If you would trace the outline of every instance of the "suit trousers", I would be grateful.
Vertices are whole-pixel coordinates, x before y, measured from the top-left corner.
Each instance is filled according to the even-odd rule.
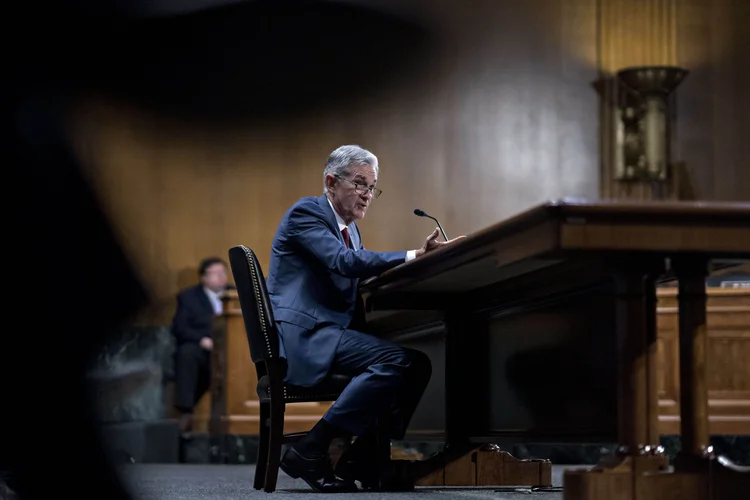
[[[347,329],[343,333],[330,370],[334,373],[352,376],[352,380],[323,417],[327,421],[358,436],[371,433],[376,430],[387,431],[392,439],[402,439],[432,374],[430,359],[423,352],[399,346],[389,341],[354,330]]]
[[[211,353],[196,343],[188,342],[178,345],[175,354],[175,378],[174,407],[182,413],[191,413],[194,407],[210,386],[211,373],[210,371]]]

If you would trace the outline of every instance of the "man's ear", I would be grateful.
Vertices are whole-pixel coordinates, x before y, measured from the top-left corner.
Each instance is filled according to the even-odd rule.
[[[334,175],[330,174],[327,174],[325,178],[325,182],[326,186],[329,190],[336,184],[337,179]]]

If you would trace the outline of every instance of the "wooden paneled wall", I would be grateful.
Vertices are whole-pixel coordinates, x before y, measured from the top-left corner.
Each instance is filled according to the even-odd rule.
[[[71,117],[71,138],[92,182],[137,269],[152,291],[154,306],[143,321],[168,322],[176,289],[196,281],[195,269],[200,258],[210,254],[224,256],[231,245],[251,245],[266,268],[274,231],[285,210],[299,197],[322,193],[322,169],[328,153],[343,143],[357,143],[373,151],[380,158],[382,194],[361,224],[365,246],[377,250],[418,248],[434,225],[411,214],[419,206],[438,218],[450,237],[475,231],[541,201],[559,197],[596,197],[598,193],[597,96],[589,85],[595,78],[596,0],[574,2],[473,0],[468,2],[423,1],[419,5],[425,21],[439,34],[434,61],[408,85],[386,90],[381,96],[352,103],[332,103],[328,111],[279,123],[208,124],[167,116],[101,95],[82,100]]]
[[[744,0],[499,0],[404,0],[380,3],[417,12],[439,40],[431,50],[434,59],[408,81],[412,83],[352,102],[333,102],[318,114],[284,119],[283,123],[212,123],[178,118],[99,94],[81,101],[71,115],[71,140],[129,255],[152,293],[154,307],[143,315],[144,322],[168,322],[177,289],[194,282],[198,259],[211,254],[225,255],[227,247],[240,243],[253,246],[265,267],[274,230],[285,209],[299,197],[321,193],[323,164],[328,153],[342,143],[359,143],[380,157],[382,195],[361,225],[366,246],[376,250],[416,248],[433,225],[410,214],[417,206],[438,217],[449,235],[468,234],[546,199],[564,197],[652,198],[651,186],[627,186],[612,179],[611,110],[592,84],[626,66],[646,64],[679,64],[691,72],[677,91],[677,118],[673,159],[685,162],[680,184],[667,194],[673,198],[750,200],[750,57],[747,25],[750,3]]]
[[[750,2],[743,0],[681,0],[677,14],[677,61],[692,72],[677,91],[677,128],[675,136],[677,158],[685,163],[686,170],[679,191],[681,197],[687,199],[750,201],[750,84]]]
[[[613,114],[611,77],[621,68],[644,65],[677,65],[689,70],[689,75],[677,89],[674,98],[676,106],[671,159],[675,165],[675,177],[663,193],[666,198],[745,201],[750,200],[750,148],[747,138],[750,134],[750,36],[750,2],[738,0],[598,0],[598,63],[603,83],[601,115],[602,127],[600,131],[602,160],[601,195],[610,198],[649,199],[659,197],[652,184],[618,182],[612,177],[614,154],[612,140]]]

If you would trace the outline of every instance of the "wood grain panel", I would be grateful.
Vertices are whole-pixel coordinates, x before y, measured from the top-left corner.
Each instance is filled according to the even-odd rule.
[[[750,3],[742,0],[720,0],[716,1],[682,0],[677,11],[677,37],[678,63],[692,72],[676,93],[677,109],[677,128],[675,138],[675,146],[679,159],[685,162],[678,194],[686,199],[750,201],[750,84],[750,30]]]
[[[417,249],[433,227],[431,222],[411,215],[416,206],[438,217],[449,236],[474,232],[540,201],[567,196],[597,198],[598,189],[596,94],[588,86],[595,79],[596,0],[531,0],[523,2],[480,0],[465,2],[419,0],[408,2],[435,34],[433,57],[407,84],[384,89],[378,94],[334,102],[313,116],[287,116],[278,122],[253,123],[249,116],[245,122],[220,123],[167,115],[106,96],[88,96],[71,113],[71,139],[92,183],[131,258],[152,293],[153,306],[140,321],[162,323],[170,320],[177,288],[195,282],[197,261],[208,254],[224,256],[231,245],[242,244],[252,247],[266,268],[273,234],[285,210],[299,197],[322,193],[322,169],[328,153],[341,144],[358,143],[379,155],[381,170],[379,184],[384,193],[361,224],[365,246],[373,250]],[[367,78],[365,60],[361,77]]]
[[[709,433],[714,434],[750,434],[750,365],[747,361],[750,357],[750,290],[715,288],[708,289],[708,364],[707,381],[709,401]],[[661,433],[666,434],[679,434],[679,386],[677,290],[673,288],[658,289],[659,302],[657,318],[659,367],[658,378]]]

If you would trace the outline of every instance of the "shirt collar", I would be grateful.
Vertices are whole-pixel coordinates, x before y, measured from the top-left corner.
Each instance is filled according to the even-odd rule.
[[[329,197],[327,195],[326,198],[336,218],[339,228],[340,231],[348,227],[345,223],[343,219],[338,213],[334,207]]]
[[[217,298],[221,298],[223,294],[223,292],[215,292],[204,286],[203,289],[206,294],[213,297]]]

